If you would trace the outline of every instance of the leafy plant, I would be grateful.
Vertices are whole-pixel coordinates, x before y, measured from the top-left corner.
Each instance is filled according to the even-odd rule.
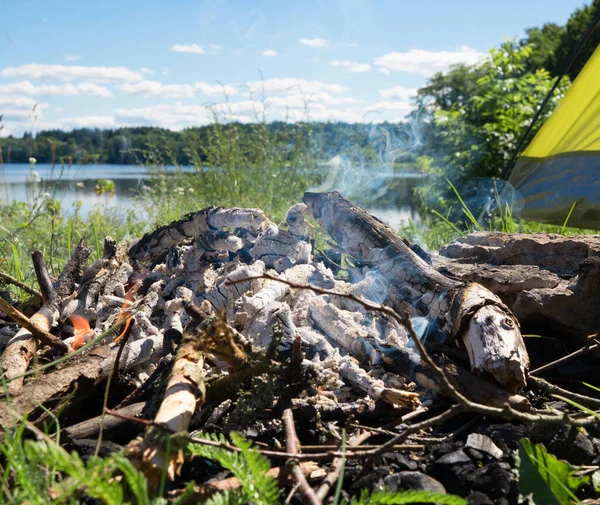
[[[211,504],[224,503],[232,504],[252,502],[258,505],[274,505],[278,503],[278,489],[276,481],[266,473],[270,468],[268,461],[257,451],[252,449],[251,443],[238,433],[232,432],[230,436],[235,446],[239,448],[242,452],[234,452],[223,448],[198,444],[188,444],[188,451],[194,455],[217,461],[222,467],[230,471],[239,480],[241,487],[239,491],[232,491],[228,493],[219,493],[223,496],[213,495]],[[202,434],[196,437],[215,442],[228,443],[224,437],[210,434]]]
[[[537,504],[550,505],[568,505],[573,502],[580,503],[575,493],[579,490],[581,486],[588,482],[589,477],[576,477],[572,468],[568,463],[560,460],[547,452],[543,444],[532,444],[528,439],[521,439],[517,459],[517,466],[519,477],[519,488],[521,496],[531,496],[533,502]]]
[[[349,505],[403,505],[427,503],[446,505],[467,505],[467,500],[454,495],[437,493],[419,490],[411,490],[392,493],[377,491],[370,493],[365,491],[357,498],[353,498]]]

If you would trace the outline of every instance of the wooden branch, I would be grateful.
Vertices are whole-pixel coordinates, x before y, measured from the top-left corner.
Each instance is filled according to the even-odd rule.
[[[58,296],[62,298],[70,294],[74,290],[76,282],[79,282],[83,272],[83,267],[90,254],[90,250],[85,239],[81,239],[79,243],[73,251],[67,263],[63,269],[57,281],[54,286]]]
[[[26,371],[31,360],[37,351],[37,340],[28,328],[22,327],[8,343],[2,358],[2,366],[5,378],[10,380],[7,389],[8,393],[13,396],[19,393],[23,384],[23,375]],[[48,334],[52,325],[58,317],[58,297],[46,268],[41,251],[36,251],[31,255],[35,272],[41,292],[43,305],[31,318],[31,322]]]
[[[117,428],[129,421],[121,417],[113,416],[108,413],[105,415],[100,415],[68,427],[64,428],[64,432],[71,438],[75,439],[82,438],[90,438],[96,435],[101,429],[106,430]],[[147,402],[139,402],[127,406],[117,410],[118,413],[134,417],[140,415]]]
[[[0,272],[0,280],[7,284],[11,284],[19,288],[29,294],[33,296],[37,297],[41,299],[41,294],[40,292],[6,273]]]
[[[48,332],[41,327],[8,303],[4,299],[0,298],[0,309],[8,315],[15,322],[27,330],[37,339],[40,344],[49,346],[53,348],[61,354],[65,354],[69,351],[69,347],[61,340],[57,337]]]
[[[292,457],[287,464],[291,466],[291,472],[295,482],[298,486],[301,501],[306,505],[322,505],[322,501],[317,495],[312,487],[308,483],[297,461]],[[299,444],[294,424],[293,415],[291,406],[288,406],[284,409],[282,417],[284,424],[286,436],[286,451],[293,455],[297,455],[299,451]]]
[[[266,218],[260,209],[229,209],[214,207],[208,207],[197,212],[189,214],[184,218],[166,225],[146,234],[129,248],[128,254],[131,260],[148,261],[166,253],[169,247],[178,245],[189,239],[207,232],[216,228],[239,227],[247,227],[256,230]]]
[[[529,372],[530,376],[538,375],[561,364],[571,360],[577,357],[588,353],[600,347],[600,344],[597,340],[597,334],[588,337],[587,343],[582,348],[554,361],[541,366],[534,370]],[[595,342],[592,344],[591,342]]]
[[[127,448],[128,457],[132,460],[134,465],[147,476],[149,489],[157,490],[163,470],[166,465],[168,477],[173,481],[183,461],[179,446],[170,447],[170,436],[164,433],[179,433],[187,430],[193,414],[198,404],[202,404],[205,398],[205,388],[203,376],[204,355],[197,347],[197,336],[187,331],[183,336],[164,395],[163,399],[152,425],[147,428],[143,438],[134,440]],[[207,326],[206,332],[210,332],[210,326]]]

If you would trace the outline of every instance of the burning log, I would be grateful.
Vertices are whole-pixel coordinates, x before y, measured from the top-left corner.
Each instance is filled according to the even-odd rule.
[[[430,265],[411,248],[411,244],[397,236],[385,225],[345,199],[337,192],[323,194],[305,193],[304,200],[310,213],[327,233],[337,242],[342,252],[354,259],[363,275],[370,271],[376,271],[389,285],[387,302],[400,310],[402,303],[408,303],[412,306],[414,315],[425,317],[467,348],[473,371],[483,374],[489,374],[505,388],[515,392],[525,386],[529,360],[519,329],[518,321],[498,297],[479,284],[465,284],[443,275]]]
[[[210,207],[188,215],[183,219],[159,228],[152,233],[147,234],[129,248],[128,254],[132,261],[148,261],[155,257],[164,255],[170,246],[177,246],[189,239],[219,228],[247,227],[253,230],[257,230],[265,219],[264,214],[259,209],[230,209]]]

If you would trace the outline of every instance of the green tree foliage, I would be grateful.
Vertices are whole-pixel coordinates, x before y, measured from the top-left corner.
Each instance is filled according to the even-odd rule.
[[[600,0],[593,0],[590,4],[581,8],[576,10],[570,17],[561,36],[555,52],[555,57],[548,62],[545,66],[553,75],[559,75],[563,66],[571,54],[576,48],[596,17],[600,12]],[[595,50],[600,44],[600,27],[597,27],[583,47],[568,72],[569,77],[573,80],[579,73]]]
[[[549,72],[542,69],[532,71],[529,63],[534,51],[530,46],[515,42],[506,42],[498,49],[491,49],[489,58],[478,66],[451,70],[450,74],[460,71],[462,79],[461,89],[468,90],[469,96],[456,99],[451,106],[439,105],[437,95],[431,95],[431,120],[426,148],[423,152],[429,159],[420,161],[422,169],[428,176],[428,185],[422,192],[425,203],[435,208],[447,208],[452,201],[450,189],[445,178],[454,182],[460,193],[464,183],[475,178],[489,178],[499,176],[512,155],[520,138],[530,123],[537,109],[554,82]],[[565,78],[534,128],[533,134],[550,114],[568,86],[568,79]],[[423,93],[420,98],[426,103],[427,96]],[[467,83],[475,81],[475,88]]]

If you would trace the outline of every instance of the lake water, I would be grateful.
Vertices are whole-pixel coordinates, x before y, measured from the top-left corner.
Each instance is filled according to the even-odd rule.
[[[65,166],[63,172],[58,164],[53,170],[51,164],[36,164],[32,171],[28,164],[5,164],[0,170],[0,200],[5,203],[16,201],[31,202],[36,192],[44,191],[41,181],[58,181],[53,189],[55,198],[61,202],[61,207],[68,213],[76,202],[81,202],[81,214],[85,216],[94,206],[115,207],[125,209],[135,205],[134,194],[142,191],[149,182],[146,170],[142,165],[108,165],[106,164]],[[417,202],[411,190],[417,182],[414,177],[400,176],[401,181],[397,181],[393,194],[386,195],[385,201],[374,201],[366,206],[368,211],[395,229],[410,221],[418,223],[420,219]],[[108,179],[113,181],[115,186],[115,195],[107,193],[97,195],[96,185],[99,179]],[[183,170],[193,170],[190,166]],[[32,183],[33,178],[39,182]]]

